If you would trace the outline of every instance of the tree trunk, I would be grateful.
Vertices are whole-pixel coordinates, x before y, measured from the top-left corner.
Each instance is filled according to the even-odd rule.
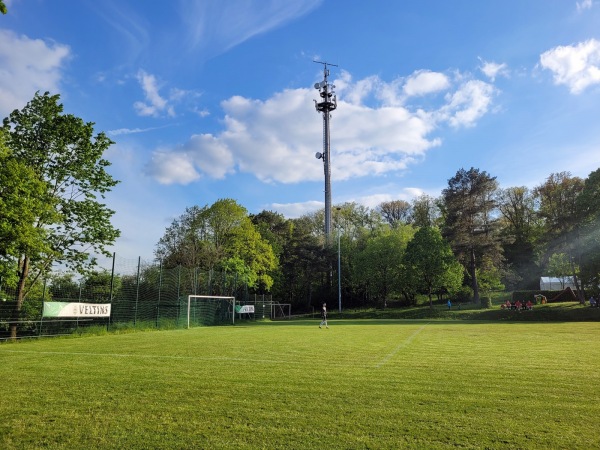
[[[476,272],[475,253],[474,247],[470,249],[470,268],[472,280],[472,284],[474,299],[474,304],[480,305],[481,303],[479,294],[479,290]]]
[[[29,270],[29,259],[26,255],[22,260],[22,264],[20,264],[19,277],[19,281],[17,286],[16,301],[17,299],[12,315],[12,320],[10,326],[10,338],[13,340],[17,338],[18,321],[20,320],[20,315],[24,299],[25,291],[25,285]]]

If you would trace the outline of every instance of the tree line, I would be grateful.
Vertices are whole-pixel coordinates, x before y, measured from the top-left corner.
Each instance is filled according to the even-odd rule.
[[[334,205],[332,219],[334,239],[325,240],[323,209],[294,219],[268,210],[253,215],[233,199],[221,199],[211,205],[191,206],[172,222],[155,246],[155,256],[166,268],[179,266],[231,273],[255,293],[269,293],[280,302],[292,304],[295,310],[307,310],[324,301],[334,302],[341,287],[344,307],[384,306],[391,301],[408,305],[416,303],[418,295],[426,295],[430,303],[443,296],[479,302],[495,289],[537,289],[540,275],[572,276],[582,302],[586,291],[596,294],[600,283],[600,168],[583,180],[566,172],[554,173],[533,189],[525,187],[500,188],[495,177],[477,168],[459,169],[438,198],[424,195],[409,201],[399,200],[384,202],[373,209],[356,203]],[[23,109],[11,112],[0,129],[0,285],[14,286],[16,292],[10,332],[14,336],[29,291],[58,264],[80,273],[90,273],[95,267],[94,255],[105,254],[121,233],[110,223],[114,212],[104,202],[104,195],[118,183],[106,170],[110,164],[102,155],[114,143],[103,133],[94,133],[94,124],[64,112],[57,95],[37,93]]]
[[[475,168],[459,169],[438,198],[423,195],[411,201],[399,200],[384,202],[372,209],[355,203],[345,203],[333,207],[332,224],[335,238],[328,242],[323,233],[324,209],[292,220],[272,211],[250,214],[232,199],[222,199],[209,206],[188,208],[167,230],[156,246],[155,256],[167,265],[180,265],[234,271],[258,292],[271,292],[274,297],[299,309],[307,309],[324,301],[336,300],[340,278],[344,305],[348,307],[386,305],[389,300],[409,305],[416,303],[417,295],[425,294],[432,305],[434,299],[447,296],[481,303],[493,290],[538,289],[541,275],[573,278],[580,300],[584,300],[585,290],[596,292],[600,279],[600,226],[600,169],[593,172],[584,180],[566,172],[554,173],[533,189],[525,187],[500,188],[494,176]]]

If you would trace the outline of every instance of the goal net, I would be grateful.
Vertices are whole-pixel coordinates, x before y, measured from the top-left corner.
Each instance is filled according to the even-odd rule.
[[[195,295],[189,295],[187,305],[187,329],[191,326],[208,325],[215,325],[227,323],[235,323],[235,297]]]

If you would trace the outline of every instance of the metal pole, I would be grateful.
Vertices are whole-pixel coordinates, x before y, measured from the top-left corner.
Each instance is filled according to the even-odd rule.
[[[136,297],[135,304],[134,323],[134,327],[136,327],[137,323],[138,304],[139,298],[140,273],[141,260],[141,256],[139,256],[138,259],[137,275],[136,286]]]
[[[109,316],[107,323],[107,332],[110,327],[111,319],[114,313],[113,306],[112,306],[114,294],[114,284],[115,266],[116,252],[113,252],[112,259],[111,275],[110,286],[110,293],[109,295],[111,307],[111,316]]]
[[[338,299],[339,313],[343,312],[342,311],[341,300],[341,256],[340,237],[341,235],[339,225],[338,227]]]

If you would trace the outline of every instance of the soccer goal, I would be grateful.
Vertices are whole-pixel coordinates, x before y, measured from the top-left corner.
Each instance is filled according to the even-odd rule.
[[[231,321],[235,324],[235,297],[196,295],[189,295],[187,305],[187,329],[192,325],[214,325]]]

